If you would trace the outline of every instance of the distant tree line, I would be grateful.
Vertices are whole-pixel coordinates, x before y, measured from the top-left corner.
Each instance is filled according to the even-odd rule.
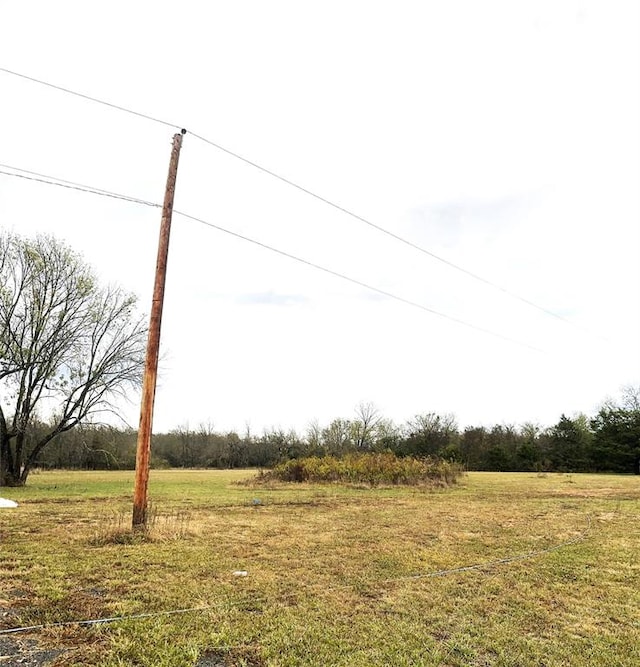
[[[31,239],[9,232],[0,236],[0,486],[23,486],[32,468],[131,469],[135,467],[136,434],[134,430],[95,425],[95,420],[117,410],[118,398],[138,387],[141,379],[147,336],[145,321],[136,313],[136,298],[114,285],[101,286],[93,269],[66,244],[48,235]],[[351,418],[338,418],[325,425],[311,423],[303,434],[281,428],[259,433],[218,432],[206,424],[195,429],[185,426],[152,438],[152,465],[159,467],[266,467],[304,456],[342,455],[353,452],[391,452],[400,456],[435,457],[458,462],[470,470],[540,471],[585,471],[640,472],[640,390],[627,389],[618,403],[606,402],[594,417],[563,415],[555,426],[545,428],[532,424],[483,426],[460,428],[452,415],[427,412],[399,425],[383,417],[372,404],[361,403]]]
[[[555,425],[546,428],[535,424],[458,427],[454,415],[429,412],[418,415],[400,426],[383,417],[372,404],[359,404],[353,418],[338,418],[323,426],[314,421],[302,435],[293,430],[269,429],[259,434],[216,431],[211,425],[183,426],[153,437],[152,467],[215,468],[270,467],[287,460],[308,456],[337,455],[361,451],[390,451],[400,456],[439,457],[461,463],[467,470],[490,471],[535,471],[640,473],[640,390],[627,388],[618,402],[607,401],[592,418],[582,414],[571,416],[562,415]],[[88,425],[60,434],[40,456],[39,465],[44,468],[131,469],[135,468],[136,430]],[[39,430],[46,431],[48,425],[36,423],[30,428],[30,436],[37,440]]]

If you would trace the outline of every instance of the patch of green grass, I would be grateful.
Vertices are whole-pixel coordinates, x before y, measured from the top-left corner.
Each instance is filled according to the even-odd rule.
[[[0,515],[0,608],[8,613],[0,622],[5,627],[202,607],[201,611],[122,621],[103,626],[50,628],[32,635],[50,646],[68,648],[55,665],[135,666],[193,666],[206,654],[227,665],[309,666],[313,665],[538,666],[582,665],[631,667],[640,664],[640,567],[637,557],[640,489],[637,478],[621,476],[471,473],[454,487],[429,491],[415,487],[366,488],[277,484],[264,489],[236,484],[252,471],[152,471],[150,487],[154,520],[145,539],[128,538],[132,473],[39,473],[26,488],[1,490],[21,505]],[[432,577],[434,572],[476,564],[484,567]],[[495,561],[529,553],[538,555],[502,564]],[[543,551],[578,538],[576,542],[558,550]],[[233,576],[235,570],[247,570],[247,577]]]

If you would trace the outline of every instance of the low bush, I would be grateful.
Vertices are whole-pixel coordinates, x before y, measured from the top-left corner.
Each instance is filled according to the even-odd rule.
[[[272,470],[260,473],[258,482],[282,481],[289,482],[333,483],[364,484],[374,487],[381,485],[415,485],[448,486],[455,483],[463,471],[460,464],[439,459],[404,457],[398,457],[389,451],[384,453],[370,453],[348,454],[340,458],[334,456],[312,457],[288,460],[275,466]]]

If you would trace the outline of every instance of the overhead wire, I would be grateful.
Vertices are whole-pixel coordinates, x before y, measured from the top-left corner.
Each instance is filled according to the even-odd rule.
[[[36,83],[88,100],[147,120],[170,127],[182,130],[181,126],[172,123],[147,114],[142,113],[123,106],[119,105],[64,87],[33,77],[2,67],[0,67],[0,71]]]
[[[592,333],[571,320],[530,300],[447,259],[410,240],[393,232],[309,189],[221,145],[193,131],[188,132],[195,138],[244,163],[316,199],[381,233],[469,277],[495,289],[506,295],[561,321],[585,332]],[[0,66],[0,71],[33,82],[149,120],[167,126],[178,129],[183,129],[180,125],[146,114],[91,96],[33,77]]]
[[[569,319],[515,293],[510,290],[471,271],[433,252],[422,246],[399,235],[346,208],[263,166],[219,144],[193,132],[189,132],[192,136],[274,178],[318,200],[387,236],[418,251],[443,264],[501,292],[555,318],[577,327],[581,328]]]
[[[162,205],[135,197],[117,193],[106,190],[85,185],[30,171],[0,164],[3,169],[0,169],[0,174],[7,176],[23,179],[49,185],[57,186],[73,190],[126,201],[133,203],[154,207],[162,207]],[[25,173],[13,173],[3,170],[6,169],[12,169]]]
[[[262,242],[243,235],[201,218],[174,209],[173,213],[212,228],[280,255],[356,285],[391,299],[422,310],[455,323],[492,336],[527,348],[540,353],[545,353],[541,349],[527,343],[479,326],[447,314],[406,298],[397,295],[359,280],[274,247]]]
[[[416,301],[411,300],[329,268],[216,224],[185,212],[174,209],[174,214],[214,229],[317,270],[391,299],[397,301],[460,325],[526,348],[539,353],[545,353],[541,349],[530,344],[469,322],[429,307]],[[53,186],[57,186],[136,203],[161,208],[160,204],[70,181],[19,168],[0,164],[4,168],[24,172],[20,174],[0,170],[0,174],[24,179]],[[31,175],[26,174],[37,174],[38,177]]]

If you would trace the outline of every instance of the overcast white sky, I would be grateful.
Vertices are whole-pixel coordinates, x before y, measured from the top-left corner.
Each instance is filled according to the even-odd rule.
[[[167,120],[206,137],[302,185],[401,236],[572,321],[574,326],[536,310],[417,252],[186,134],[179,167],[176,208],[518,342],[507,342],[365,290],[180,217],[174,217],[162,334],[164,359],[154,418],[156,432],[209,421],[216,428],[304,427],[309,420],[351,416],[358,401],[373,401],[383,414],[400,422],[422,411],[455,412],[461,425],[556,421],[562,412],[590,411],[625,384],[640,382],[640,5],[636,0],[292,2],[12,2],[0,0],[0,66]],[[161,202],[173,130],[0,72],[0,163]],[[104,280],[117,282],[140,297],[141,311],[149,312],[160,210],[0,176],[0,227],[24,233],[51,232],[81,252]],[[136,394],[122,415],[137,427],[140,400]]]

